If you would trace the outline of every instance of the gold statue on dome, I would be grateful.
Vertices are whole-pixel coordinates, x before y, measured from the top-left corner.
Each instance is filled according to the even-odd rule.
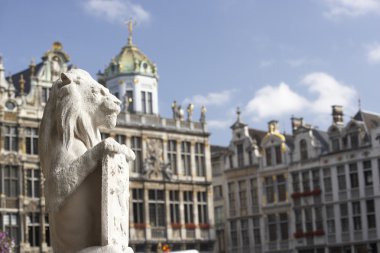
[[[133,28],[136,24],[136,21],[135,21],[131,19],[130,19],[124,23],[127,25],[129,33],[128,40],[128,45],[132,45],[132,38],[133,32]]]

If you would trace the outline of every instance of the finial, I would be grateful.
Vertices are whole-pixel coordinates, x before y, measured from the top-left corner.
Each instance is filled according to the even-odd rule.
[[[236,114],[237,112],[237,121],[240,122],[241,121],[240,116],[241,114],[240,107],[237,107]]]
[[[133,28],[136,24],[136,22],[131,19],[130,19],[124,23],[127,25],[129,33],[128,38],[128,46],[131,46],[132,44],[132,42]]]
[[[206,121],[206,114],[207,110],[205,106],[203,105],[202,104],[201,111],[200,122],[203,123],[207,122]]]
[[[30,75],[33,76],[34,76],[35,72],[35,65],[36,67],[35,63],[34,56],[31,60],[31,62],[29,66],[30,68]]]
[[[361,110],[361,99],[359,96],[358,101],[358,106],[360,112]]]
[[[23,77],[23,74],[21,74],[19,81],[20,93],[22,97],[24,95],[25,81]]]

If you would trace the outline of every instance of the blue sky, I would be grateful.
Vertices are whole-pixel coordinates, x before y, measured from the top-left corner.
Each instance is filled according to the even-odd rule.
[[[241,107],[243,120],[252,127],[266,129],[267,121],[277,118],[283,131],[290,132],[290,115],[304,117],[307,122],[326,130],[331,121],[331,104],[340,104],[344,106],[347,121],[358,108],[359,97],[363,110],[379,112],[380,78],[380,0],[194,0],[190,1],[148,0],[112,0],[54,1],[0,0],[0,52],[3,56],[6,70],[15,73],[27,67],[33,57],[38,61],[45,51],[49,49],[53,41],[62,41],[65,50],[71,57],[71,62],[93,74],[103,69],[126,42],[128,33],[123,21],[133,17],[138,22],[134,32],[134,43],[158,65],[159,82],[160,114],[168,118],[171,114],[170,105],[174,99],[186,106],[190,101],[196,104],[195,117],[199,117],[199,107],[204,103],[208,109],[207,117],[212,135],[211,142],[215,144],[227,145],[230,139],[230,126],[236,118],[235,111],[237,106]]]

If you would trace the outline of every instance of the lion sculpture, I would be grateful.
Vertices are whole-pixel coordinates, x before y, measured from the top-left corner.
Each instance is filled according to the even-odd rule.
[[[101,194],[102,158],[108,154],[124,154],[127,160],[133,160],[135,156],[132,150],[118,143],[113,138],[108,138],[102,141],[99,129],[100,125],[110,128],[116,126],[117,116],[120,111],[120,101],[103,86],[94,80],[86,71],[79,69],[73,69],[65,73],[62,73],[57,81],[53,84],[49,99],[46,105],[39,132],[40,159],[42,171],[45,178],[45,193],[47,209],[49,213],[50,228],[53,251],[59,253],[90,252],[116,252],[109,246],[101,246]]]

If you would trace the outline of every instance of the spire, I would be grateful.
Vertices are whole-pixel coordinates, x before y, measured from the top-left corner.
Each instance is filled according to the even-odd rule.
[[[0,56],[0,87],[3,87],[3,89],[7,89],[7,82],[5,78],[4,67],[3,63],[3,59],[1,55]]]
[[[32,58],[31,61],[30,66],[29,64],[30,70],[30,76],[34,76],[35,74],[35,68],[36,66],[34,58]]]
[[[136,24],[136,22],[131,19],[130,19],[124,23],[127,25],[129,33],[128,37],[128,41],[127,45],[130,46],[132,46],[132,41],[133,29]]]
[[[22,96],[24,95],[25,87],[25,81],[22,73],[19,80],[20,95]]]
[[[240,115],[241,115],[240,107],[237,107],[236,113],[237,115],[237,122],[240,123],[241,121]]]

